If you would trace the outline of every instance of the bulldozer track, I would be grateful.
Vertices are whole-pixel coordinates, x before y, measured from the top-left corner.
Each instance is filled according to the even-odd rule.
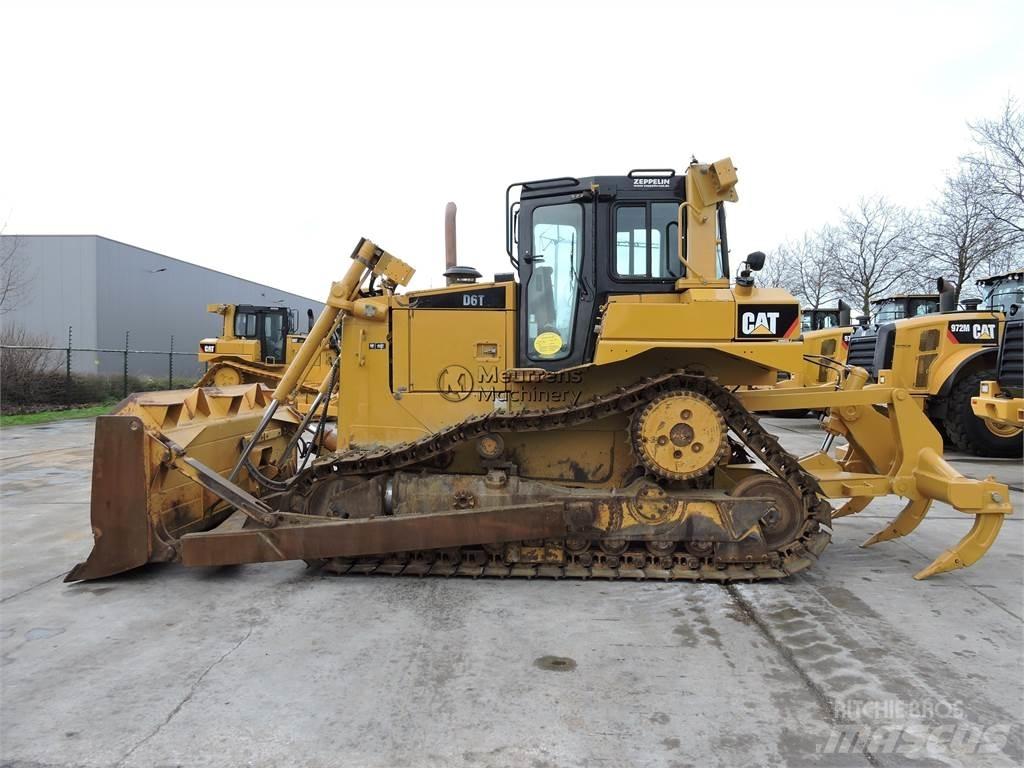
[[[196,383],[194,387],[206,387],[215,386],[215,376],[217,371],[229,368],[239,371],[242,375],[242,382],[247,384],[258,383],[274,388],[279,384],[286,366],[281,366],[279,371],[266,368],[259,365],[235,359],[217,361],[210,367]],[[316,396],[318,389],[302,382],[298,387],[298,391],[305,395]]]
[[[830,525],[832,507],[822,497],[819,485],[739,401],[729,390],[708,377],[684,373],[672,373],[654,377],[572,406],[507,413],[496,412],[474,416],[423,439],[386,448],[357,449],[321,458],[296,477],[296,485],[312,487],[320,478],[360,475],[367,477],[411,467],[436,459],[463,443],[493,432],[538,432],[571,427],[614,415],[629,413],[665,394],[683,391],[700,393],[718,406],[728,427],[750,452],[776,476],[783,480],[801,501],[805,515],[798,535],[790,542],[777,548],[765,562],[736,564],[717,561],[714,556],[682,552],[659,554],[648,551],[644,542],[631,542],[620,555],[601,550],[600,541],[589,542],[585,550],[569,555],[563,564],[520,565],[503,562],[501,553],[478,547],[465,547],[457,550],[394,554],[355,560],[334,559],[325,565],[331,573],[364,574],[576,578],[742,581],[784,577],[810,567],[830,541],[830,534],[821,527]]]

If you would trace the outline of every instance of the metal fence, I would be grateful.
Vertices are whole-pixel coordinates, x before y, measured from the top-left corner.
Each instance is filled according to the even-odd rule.
[[[6,408],[35,405],[91,403],[123,398],[131,392],[191,387],[202,374],[207,365],[199,362],[197,351],[174,351],[174,335],[169,335],[167,348],[160,350],[131,348],[131,331],[125,331],[123,347],[83,347],[73,345],[73,328],[69,327],[66,346],[30,344],[0,344],[0,402]],[[74,363],[82,360],[75,355],[91,355],[96,372],[75,371]]]

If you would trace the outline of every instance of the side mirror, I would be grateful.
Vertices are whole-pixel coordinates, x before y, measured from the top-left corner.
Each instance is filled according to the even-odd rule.
[[[755,251],[747,256],[746,261],[748,268],[752,271],[760,271],[764,265],[766,257],[764,253],[760,251]]]

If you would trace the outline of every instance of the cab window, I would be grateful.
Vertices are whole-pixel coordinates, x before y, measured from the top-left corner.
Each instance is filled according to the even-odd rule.
[[[909,316],[913,317],[926,315],[937,312],[939,307],[938,300],[932,299],[911,299],[909,309]]]
[[[615,213],[615,249],[614,270],[617,277],[627,279],[675,279],[683,275],[683,267],[678,255],[678,225],[677,220],[678,202],[655,202],[651,203],[619,206]]]
[[[242,338],[254,338],[256,335],[256,317],[255,313],[237,313],[235,317],[235,336]]]
[[[1020,282],[1011,282],[1007,281],[993,287],[988,297],[988,305],[991,310],[1003,312],[1007,317],[1014,316],[1019,312],[1019,308],[1024,305],[1024,285]]]
[[[533,233],[532,268],[527,289],[527,355],[532,360],[558,360],[569,356],[579,293],[579,273],[581,266],[583,247],[583,208],[578,202],[538,207],[533,214]]]

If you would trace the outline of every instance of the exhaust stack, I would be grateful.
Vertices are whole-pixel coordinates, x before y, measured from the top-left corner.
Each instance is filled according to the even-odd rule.
[[[448,202],[445,209],[445,273],[457,265],[457,252],[456,223],[457,205],[453,202]],[[448,284],[452,283],[449,279]]]
[[[956,284],[939,276],[936,283],[939,294],[939,311],[944,313],[956,311]]]
[[[838,325],[841,327],[846,327],[851,325],[851,307],[847,303],[840,299],[838,302]]]

